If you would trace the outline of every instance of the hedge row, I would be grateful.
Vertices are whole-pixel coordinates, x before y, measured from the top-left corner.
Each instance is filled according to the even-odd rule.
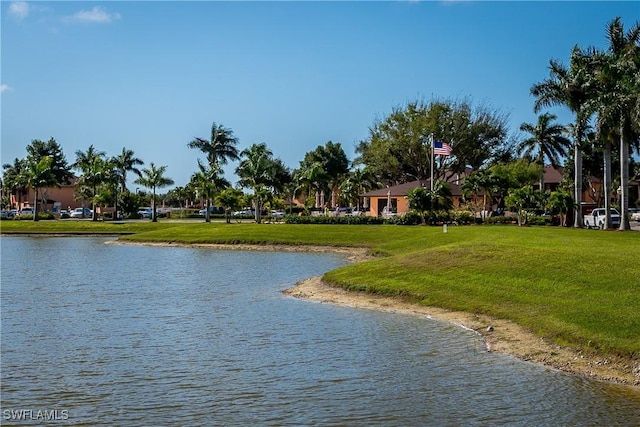
[[[384,224],[385,220],[379,217],[363,216],[309,216],[287,215],[284,218],[284,222],[288,224],[356,224],[360,225],[379,224]]]
[[[452,224],[469,224],[475,221],[474,215],[468,211],[441,211],[427,212],[423,214],[415,211],[410,211],[408,213],[384,219],[380,217],[364,216],[303,216],[289,215],[285,216],[284,221],[289,224],[351,224],[360,225],[381,224],[412,225],[427,224],[431,225]]]

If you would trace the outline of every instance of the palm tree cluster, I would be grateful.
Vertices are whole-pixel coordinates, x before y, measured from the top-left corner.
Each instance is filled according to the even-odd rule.
[[[607,215],[611,201],[611,162],[612,144],[617,139],[619,143],[620,175],[620,190],[621,231],[631,228],[628,219],[629,197],[628,191],[630,147],[640,150],[640,24],[636,23],[632,28],[625,32],[621,18],[617,17],[608,24],[606,33],[609,45],[606,50],[574,47],[571,53],[569,68],[554,60],[549,61],[550,78],[532,86],[530,93],[536,97],[534,107],[537,112],[544,107],[559,105],[566,106],[575,116],[575,122],[572,128],[574,165],[574,201],[580,201],[582,197],[583,173],[583,153],[588,143],[592,142],[598,150],[603,151],[604,201]],[[582,227],[582,221],[580,205],[576,203],[574,227]],[[595,140],[589,141],[586,137],[591,122],[595,123]],[[604,227],[609,228],[610,220],[608,216]]]

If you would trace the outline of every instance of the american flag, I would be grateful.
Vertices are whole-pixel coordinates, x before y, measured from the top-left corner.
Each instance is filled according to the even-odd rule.
[[[451,155],[452,150],[451,146],[446,143],[439,141],[434,141],[434,145],[433,150],[434,155],[442,155],[446,156]]]

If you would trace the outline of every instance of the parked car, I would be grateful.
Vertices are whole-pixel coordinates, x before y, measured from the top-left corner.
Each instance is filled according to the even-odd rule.
[[[253,217],[254,215],[254,211],[252,210],[239,210],[241,211],[236,211],[231,214],[235,217]]]
[[[604,226],[606,212],[604,208],[596,208],[590,213],[584,216],[584,223],[585,227],[589,229],[594,228],[598,228],[602,229]],[[620,223],[620,213],[615,209],[611,208],[609,209],[611,223],[609,225],[614,228],[619,227]]]
[[[285,212],[280,210],[273,210],[270,212],[270,216],[274,218],[282,218],[285,216]]]
[[[34,213],[34,209],[31,207],[23,207],[20,212],[19,214],[22,215],[33,215]]]
[[[80,207],[79,208],[75,208],[70,214],[70,218],[74,218],[91,217],[92,215],[92,210],[88,208],[84,208]]]
[[[219,207],[213,206],[211,206],[210,205],[209,210],[210,215],[216,214],[220,214],[224,213],[224,209]],[[201,209],[199,212],[199,215],[203,217],[206,215],[206,207],[205,209]]]
[[[637,221],[640,222],[640,209],[636,208],[630,208],[629,210],[631,218],[631,220]]]
[[[152,208],[150,207],[140,207],[137,213],[140,218],[151,218],[153,213]]]
[[[11,217],[10,215],[10,211],[9,211],[4,210],[0,211],[0,218],[2,218],[7,219]]]

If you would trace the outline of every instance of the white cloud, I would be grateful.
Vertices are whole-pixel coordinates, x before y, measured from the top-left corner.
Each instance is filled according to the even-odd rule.
[[[109,23],[115,20],[120,19],[120,13],[108,13],[106,10],[99,6],[95,6],[90,10],[86,10],[80,11],[71,16],[66,18],[66,21],[86,23]]]
[[[11,89],[8,85],[4,84],[0,84],[0,93],[4,93],[3,92],[11,90]]]
[[[9,14],[18,19],[21,20],[25,19],[29,14],[30,10],[29,4],[24,1],[18,1],[16,2],[12,2],[9,6]]]

